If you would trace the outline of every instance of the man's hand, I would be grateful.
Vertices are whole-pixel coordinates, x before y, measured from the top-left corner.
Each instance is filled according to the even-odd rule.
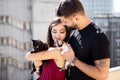
[[[68,47],[69,51],[65,52],[64,51],[63,57],[64,59],[70,62],[72,62],[72,61],[75,56],[74,52],[71,46],[69,44]]]

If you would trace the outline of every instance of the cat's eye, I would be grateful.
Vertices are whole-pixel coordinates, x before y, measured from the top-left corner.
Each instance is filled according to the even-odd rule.
[[[36,46],[36,48],[39,48],[39,46]]]

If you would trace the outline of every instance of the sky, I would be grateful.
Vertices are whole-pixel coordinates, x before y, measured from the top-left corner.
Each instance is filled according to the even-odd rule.
[[[120,0],[114,0],[115,12],[120,12]]]

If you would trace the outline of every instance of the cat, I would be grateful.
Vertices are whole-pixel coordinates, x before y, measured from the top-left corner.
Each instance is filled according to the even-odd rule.
[[[35,53],[41,51],[47,50],[48,49],[48,45],[45,43],[44,43],[40,40],[35,40],[31,39],[31,40],[33,43],[33,49],[35,50],[31,51],[31,53]]]
[[[56,47],[60,47],[62,50],[61,54],[65,54],[63,53],[69,51],[68,46],[66,44],[65,46],[63,41],[56,41]],[[65,68],[61,68],[60,71],[63,70],[67,70],[71,65],[72,64],[68,61],[66,61],[64,67]]]
[[[31,51],[31,54],[41,51],[48,50],[48,46],[45,42],[44,44],[41,40],[35,40],[31,39],[33,47],[33,51]],[[31,74],[33,74],[36,70],[34,63],[32,63],[32,69]],[[39,73],[38,71],[39,75],[40,75],[42,71],[42,66],[39,67]],[[41,61],[43,62],[43,65],[46,60]],[[39,79],[40,78],[36,79],[39,80]]]

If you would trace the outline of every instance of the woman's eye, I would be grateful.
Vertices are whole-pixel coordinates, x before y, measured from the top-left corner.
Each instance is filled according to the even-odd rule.
[[[64,32],[59,32],[62,33],[66,33]]]
[[[54,32],[52,33],[56,33],[58,32]]]

